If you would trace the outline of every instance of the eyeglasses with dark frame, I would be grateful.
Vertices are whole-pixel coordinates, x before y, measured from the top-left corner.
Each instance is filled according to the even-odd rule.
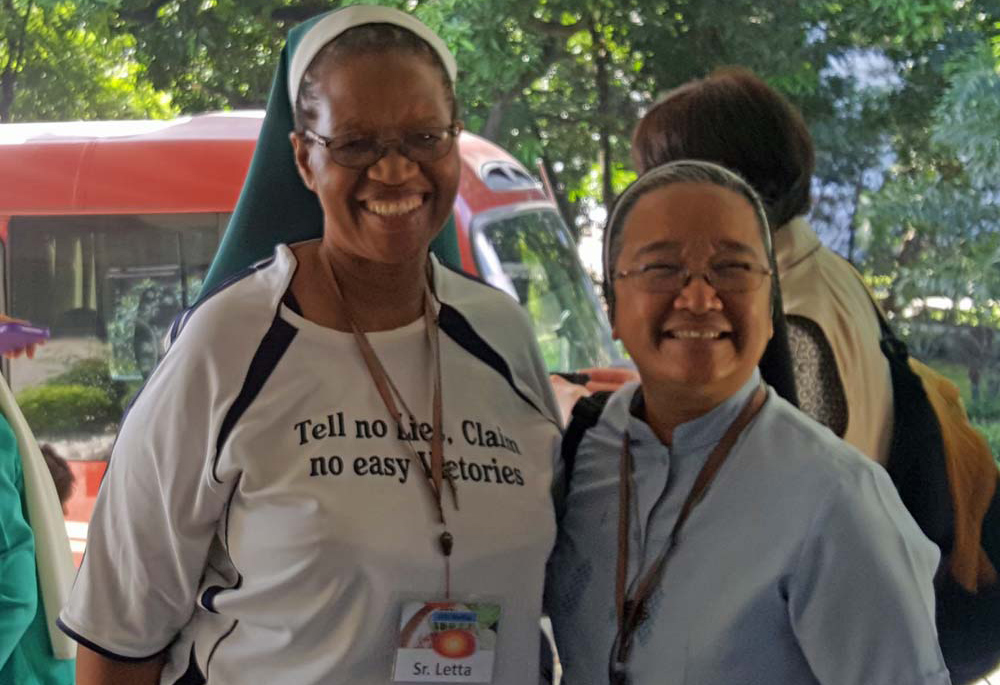
[[[696,277],[702,278],[719,293],[743,293],[757,290],[761,287],[765,279],[774,273],[771,269],[751,262],[725,261],[710,265],[705,271],[694,272],[682,265],[669,263],[651,263],[633,269],[619,271],[614,274],[615,279],[630,279],[639,290],[649,293],[679,293]]]
[[[453,121],[450,125],[441,127],[426,127],[412,130],[394,138],[381,139],[375,136],[352,134],[330,137],[323,136],[307,128],[302,131],[303,137],[326,148],[331,160],[344,167],[360,170],[374,165],[393,148],[410,160],[417,163],[430,163],[445,157],[451,150],[462,128],[461,123]]]

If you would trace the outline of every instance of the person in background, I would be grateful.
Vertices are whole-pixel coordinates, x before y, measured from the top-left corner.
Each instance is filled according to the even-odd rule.
[[[583,435],[560,503],[558,539],[548,566],[545,599],[566,680],[575,685],[690,683],[779,683],[783,685],[947,685],[950,681],[935,636],[933,579],[940,555],[904,508],[885,470],[793,407],[763,382],[758,364],[773,330],[773,257],[766,214],[754,190],[734,173],[706,161],[680,161],[648,170],[618,199],[604,234],[604,286],[614,331],[637,366],[641,384],[629,383],[610,396],[596,425]]]
[[[383,685],[430,674],[516,685],[536,680],[544,565],[556,534],[550,487],[559,422],[545,368],[525,311],[506,294],[447,269],[429,254],[429,246],[451,213],[460,173],[454,60],[441,40],[412,16],[389,8],[355,5],[323,15],[292,31],[278,74],[238,212],[275,256],[234,276],[175,322],[171,345],[124,419],[91,521],[87,552],[60,625],[80,642],[78,684],[179,682]],[[254,218],[255,206],[295,215],[277,188],[295,186],[323,210],[316,225],[302,226],[286,217],[269,224]],[[314,229],[321,237],[288,245],[281,238]],[[222,245],[239,244],[247,236],[236,230]],[[476,654],[476,666],[446,660]]]
[[[74,661],[70,658],[56,658],[47,625],[45,602],[36,555],[35,533],[31,522],[22,454],[12,424],[23,426],[23,417],[7,417],[17,409],[5,381],[0,378],[0,393],[4,409],[0,416],[0,685],[69,685],[74,682]],[[33,345],[6,353],[11,358],[26,354],[30,359],[35,351]],[[52,488],[51,483],[41,482],[40,489]],[[69,558],[68,539],[65,546],[65,556]],[[35,528],[40,531],[44,528],[40,521]],[[0,321],[10,321],[8,317],[0,315]],[[52,516],[60,523],[61,517]],[[31,436],[21,436],[23,441]]]
[[[66,507],[75,487],[75,477],[66,460],[58,454],[52,445],[46,443],[39,446],[53,480],[64,515],[67,513]]]
[[[784,311],[786,316],[799,407],[869,457],[886,465],[893,426],[893,402],[890,369],[880,347],[881,334],[878,317],[860,276],[847,261],[822,244],[805,217],[811,205],[810,189],[815,157],[812,139],[800,113],[784,97],[744,68],[724,68],[667,92],[646,114],[635,128],[632,143],[632,159],[639,172],[679,159],[699,159],[717,163],[739,173],[760,194],[772,229]]]

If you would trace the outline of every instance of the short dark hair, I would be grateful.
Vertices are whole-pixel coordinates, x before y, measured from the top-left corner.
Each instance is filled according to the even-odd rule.
[[[58,454],[50,444],[41,444],[39,447],[53,480],[61,504],[65,506],[73,492],[75,484],[75,477],[66,460]]]
[[[446,92],[450,100],[452,119],[457,118],[457,102],[454,92],[454,85],[443,62],[435,50],[424,40],[407,29],[390,23],[371,23],[357,26],[343,32],[320,49],[310,63],[303,75],[293,108],[295,128],[300,133],[316,120],[316,85],[318,73],[322,67],[346,58],[366,54],[378,54],[390,51],[404,51],[423,57],[439,71]]]
[[[797,216],[807,213],[811,205],[810,189],[815,162],[814,145],[802,116],[784,97],[746,68],[728,67],[713,72],[706,78],[689,82],[665,94],[637,125],[632,138],[632,158],[639,172],[679,159],[698,159],[717,163],[738,173],[751,184],[763,200],[772,229],[776,230]]]

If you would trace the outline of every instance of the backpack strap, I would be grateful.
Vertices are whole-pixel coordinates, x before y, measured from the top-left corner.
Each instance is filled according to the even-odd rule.
[[[906,345],[898,337],[888,320],[886,315],[878,304],[872,292],[862,280],[861,282],[865,287],[867,293],[879,323],[881,334],[881,339],[883,346],[888,343],[892,347],[901,347],[904,354],[908,355]]]
[[[794,370],[794,361],[789,340],[788,326],[781,295],[780,282],[775,278],[772,284],[774,288],[774,302],[772,314],[773,335],[767,343],[763,354],[758,364],[762,379],[777,392],[777,394],[797,408],[800,407]]]
[[[572,409],[571,419],[564,433],[561,445],[561,456],[564,472],[564,492],[568,492],[578,448],[585,432],[597,423],[612,392],[608,391],[597,391],[589,396],[580,398]]]
[[[904,505],[926,536],[939,546],[943,557],[951,553],[954,542],[955,513],[950,491],[943,440],[939,420],[927,396],[921,380],[911,368],[909,362],[909,353],[906,343],[897,336],[870,289],[860,276],[856,273],[859,282],[865,289],[881,330],[880,347],[889,367],[893,394],[893,413],[894,423],[886,469],[892,479]]]

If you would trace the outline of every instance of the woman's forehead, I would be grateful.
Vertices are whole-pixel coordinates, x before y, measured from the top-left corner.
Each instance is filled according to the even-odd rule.
[[[764,249],[759,218],[749,200],[733,190],[709,183],[683,183],[672,184],[651,190],[638,199],[626,218],[623,227],[624,247],[633,253],[650,251],[669,252],[681,252],[694,247],[749,253],[762,256]]]
[[[316,80],[320,119],[329,118],[329,122],[339,128],[360,128],[367,129],[404,124],[409,126],[444,125],[450,124],[451,96],[446,87],[439,69],[429,59],[398,51],[390,51],[376,55],[363,54],[337,60],[317,72]]]
[[[707,252],[711,254],[722,254],[733,256],[758,257],[760,252],[755,245],[743,241],[724,238],[716,239],[706,236],[695,236],[686,240],[654,239],[647,242],[634,244],[631,251],[634,257],[640,258],[650,256],[675,256],[680,257],[693,252]]]
[[[322,53],[317,64],[309,67],[315,78],[319,83],[327,82],[333,77],[340,81],[361,82],[375,90],[387,90],[384,79],[369,80],[372,74],[387,76],[397,73],[418,74],[422,81],[433,82],[438,86],[434,91],[437,96],[446,97],[450,94],[445,84],[445,74],[430,54],[399,47],[390,47],[378,51],[366,50],[357,52],[339,53],[335,51]]]

